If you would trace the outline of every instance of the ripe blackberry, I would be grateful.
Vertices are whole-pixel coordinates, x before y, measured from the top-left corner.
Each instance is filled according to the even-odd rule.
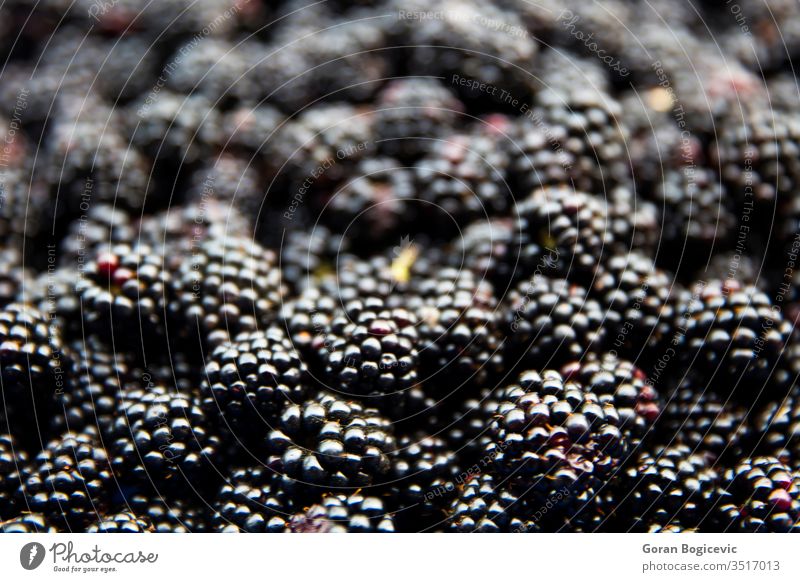
[[[303,355],[309,367],[316,372],[320,367],[324,372],[324,360],[317,352],[319,344],[324,342],[326,337],[330,332],[330,324],[337,311],[338,301],[315,286],[311,286],[302,292],[299,297],[289,300],[282,305],[279,325],[285,330],[296,350]]]
[[[7,247],[15,247],[21,249],[23,240],[35,240],[39,235],[44,233],[50,206],[50,193],[46,181],[32,173],[30,168],[10,166],[4,169],[3,178],[0,182],[0,199],[4,202],[0,207],[0,240],[4,241]]]
[[[572,183],[577,187],[587,189],[591,187],[591,182],[577,174],[577,164],[574,155],[563,147],[568,137],[565,127],[547,125],[541,117],[534,120],[522,118],[510,132],[512,143],[510,149],[511,159],[508,171],[508,180],[517,196],[526,196],[536,189]]]
[[[518,495],[526,497],[535,508],[549,501],[559,509],[548,517],[547,526],[559,529],[565,525],[563,519],[582,508],[586,517],[593,514],[591,507],[597,500],[594,495],[621,465],[627,455],[628,443],[620,427],[620,416],[614,404],[604,400],[590,389],[572,381],[567,381],[557,372],[547,369],[543,372],[527,371],[520,375],[518,384],[509,385],[498,396],[499,404],[488,432],[491,440],[485,451],[497,476],[509,479]],[[554,502],[559,491],[563,497]],[[569,508],[574,511],[560,511]]]
[[[268,325],[275,319],[284,291],[275,253],[243,236],[225,232],[220,228],[212,227],[206,237],[197,246],[193,243],[179,254],[183,257],[173,280],[174,299],[169,306],[169,311],[176,319],[184,333],[198,337],[205,343],[213,347],[243,332],[251,332]]]
[[[19,533],[23,534],[40,533],[56,533],[57,531],[55,527],[49,524],[43,515],[32,513],[26,513],[14,518],[0,522],[0,533]]]
[[[0,521],[7,520],[18,514],[24,505],[19,503],[21,500],[17,498],[17,493],[21,485],[29,477],[28,456],[20,447],[12,435],[0,433]]]
[[[127,510],[122,512],[104,515],[86,528],[86,533],[146,533],[154,531],[152,526],[147,519]]]
[[[169,72],[167,86],[170,90],[182,95],[201,95],[212,103],[225,105],[256,94],[254,74],[250,67],[247,51],[250,43],[244,42],[235,43],[224,38],[206,36],[189,40],[187,44],[177,48],[175,52],[169,59],[170,64],[181,63]]]
[[[529,281],[521,283],[506,296],[506,311],[503,328],[507,336],[505,360],[510,367],[521,361],[530,365],[552,365],[583,358],[588,352],[601,352],[609,341],[605,324],[605,315],[600,305],[589,297],[585,289],[564,280],[544,277],[534,277]]]
[[[145,387],[126,390],[121,397],[109,438],[108,450],[115,473],[129,481],[151,482],[163,487],[184,485],[186,480],[196,486],[211,477],[221,452],[221,443],[205,412],[201,408],[193,395],[161,383],[158,378],[153,378]]]
[[[24,499],[30,511],[41,514],[56,527],[70,531],[80,531],[106,509],[114,487],[112,473],[107,454],[95,430],[88,429],[80,433],[66,433],[49,443],[35,458],[30,475],[20,488],[20,494]]]
[[[451,243],[447,258],[450,267],[469,270],[479,279],[491,282],[498,291],[506,289],[513,276],[517,266],[518,248],[514,247],[514,233],[513,220],[506,218],[479,220],[466,227],[458,237]]]
[[[610,344],[616,352],[637,360],[649,361],[655,355],[661,355],[661,349],[669,338],[678,315],[681,289],[669,273],[657,267],[651,259],[636,251],[622,255],[611,256],[602,271],[593,281],[591,291],[605,309],[609,321],[607,326]]]
[[[392,77],[394,63],[391,52],[387,50],[387,26],[385,22],[371,22],[372,12],[368,11],[363,13],[365,21],[354,14],[335,20],[315,34],[305,37],[303,43],[296,43],[301,55],[311,69],[306,71],[307,82],[318,97],[345,99],[351,102],[370,101],[385,79]],[[291,39],[297,38],[293,29],[286,29]]]
[[[289,404],[281,416],[278,430],[273,431],[266,440],[269,451],[274,455],[270,464],[281,473],[304,484],[328,487],[362,487],[379,483],[391,471],[391,463],[388,455],[396,448],[390,421],[371,408],[365,408],[360,403],[341,399],[331,394],[323,392],[312,399],[300,404]]]
[[[690,446],[679,444],[640,453],[618,478],[616,485],[620,499],[614,520],[606,525],[616,531],[652,532],[678,529],[682,531],[705,529],[711,520],[717,498],[719,477],[711,460],[706,455],[694,451]]]
[[[81,215],[80,207],[88,199],[101,201],[140,211],[146,203],[150,183],[148,164],[136,144],[131,144],[118,129],[126,119],[99,99],[85,93],[60,95],[54,125],[49,128],[50,136],[41,160],[45,177],[58,204],[54,214]]]
[[[218,143],[219,117],[212,103],[204,96],[197,94],[186,95],[163,89],[154,96],[146,95],[129,104],[125,116],[127,133],[132,144],[154,160],[167,162],[173,168],[180,169],[183,165],[194,163],[210,153],[209,144]],[[164,186],[171,190],[174,185],[175,173],[170,173],[171,180]]]
[[[372,111],[342,103],[330,103],[308,108],[277,130],[275,137],[268,145],[269,161],[277,178],[271,183],[268,192],[276,190],[278,185],[286,184],[289,194],[294,200],[305,199],[311,194],[328,191],[332,187],[340,183],[344,177],[352,175],[354,164],[368,156],[375,146],[374,123]]]
[[[255,218],[259,216],[264,199],[259,171],[251,157],[234,155],[230,153],[221,153],[192,173],[186,196],[186,205],[205,209],[211,199],[220,206],[232,208],[250,222],[249,229],[245,231],[233,230],[233,225],[225,224],[225,230],[230,234],[238,234],[251,235],[255,224]]]
[[[326,495],[322,500],[300,513],[294,514],[289,523],[288,531],[295,533],[394,533],[395,529],[393,516],[387,512],[381,499],[377,497],[366,497],[358,492],[351,495]]]
[[[61,250],[64,256],[60,261],[63,266],[72,268],[83,269],[86,262],[86,251],[99,248],[103,245],[111,245],[133,241],[139,235],[131,215],[123,209],[110,204],[100,203],[91,205],[85,217],[72,221],[69,225],[68,232],[61,241]]]
[[[306,366],[290,340],[280,327],[272,326],[265,330],[241,333],[232,342],[220,344],[213,350],[207,363],[201,387],[203,408],[208,414],[221,416],[225,423],[252,433],[255,425],[264,425],[264,433],[274,427],[274,422],[285,406],[303,402],[307,393],[309,377]]]
[[[800,522],[800,488],[798,480],[800,476],[795,470],[773,457],[746,457],[725,472],[720,503],[715,514],[718,531],[783,533],[796,531]]]
[[[377,137],[379,150],[386,155],[397,158],[404,162],[409,162],[425,154],[430,148],[431,139],[437,138],[455,126],[464,108],[462,103],[438,80],[425,78],[409,78],[391,81],[381,92],[378,97],[375,114],[375,133]]]
[[[113,337],[117,342],[137,344],[143,341],[165,337],[166,331],[164,326],[165,310],[169,295],[170,276],[165,266],[165,257],[152,247],[146,244],[119,243],[112,245],[103,244],[91,250],[85,269],[75,286],[75,292],[80,300],[82,314],[85,328],[106,338]],[[124,335],[118,332],[122,329],[129,330]]]
[[[89,426],[96,426],[103,436],[108,435],[117,414],[120,400],[126,389],[133,389],[141,379],[134,376],[134,360],[128,352],[120,351],[114,352],[112,348],[102,342],[95,336],[72,342],[70,350],[72,357],[72,383],[60,396],[60,406],[52,418],[53,425],[58,432],[73,431],[80,431]]]
[[[735,199],[752,205],[754,201],[761,204],[763,216],[755,216],[763,221],[771,220],[774,204],[788,198],[800,182],[800,164],[796,153],[800,150],[800,123],[795,114],[768,107],[756,106],[733,110],[719,125],[715,143],[711,147],[712,162],[720,167],[722,177]]]
[[[434,224],[451,231],[471,221],[501,214],[508,210],[511,194],[506,178],[507,168],[510,162],[510,157],[500,136],[493,134],[492,130],[479,127],[470,132],[445,136],[430,143],[428,154],[415,165],[415,178],[420,199],[428,203],[421,208],[425,215],[429,216]]]
[[[281,532],[285,531],[288,522],[295,510],[292,498],[283,486],[283,479],[266,467],[236,468],[221,487],[212,504],[214,512],[211,525],[214,532],[248,532],[252,533]]]
[[[419,282],[416,289],[423,302],[418,311],[420,323],[418,330],[420,341],[419,355],[426,382],[445,390],[456,389],[463,385],[482,386],[496,376],[503,369],[502,338],[500,331],[501,317],[491,284],[482,281],[470,272],[446,268],[437,275]]]
[[[561,186],[537,190],[515,207],[515,233],[521,255],[520,276],[525,277],[533,275],[537,270],[579,282],[588,282],[593,278],[598,265],[604,264],[612,254],[613,233],[610,229],[608,207],[604,201],[591,195]]]
[[[758,414],[753,421],[755,429],[761,437],[759,447],[765,454],[779,458],[782,462],[789,464],[800,457],[800,439],[798,419],[800,419],[800,389],[794,384],[786,397],[781,401],[771,401]]]
[[[391,496],[397,509],[394,519],[404,531],[420,531],[436,524],[442,519],[442,511],[449,505],[455,494],[459,469],[455,454],[443,438],[421,435],[403,436],[398,439],[397,450],[390,455],[391,465],[390,481]]]
[[[391,309],[379,298],[349,301],[331,320],[330,335],[320,346],[320,354],[326,364],[326,376],[334,388],[342,388],[355,395],[365,397],[398,395],[416,384],[419,364],[417,322],[413,313],[403,309]]]
[[[152,525],[153,531],[157,533],[196,533],[209,531],[205,510],[199,501],[194,504],[184,499],[163,499],[160,494],[154,495],[139,494],[127,499],[128,505],[134,513],[140,516]]]
[[[754,436],[748,416],[748,407],[723,398],[695,383],[691,378],[688,378],[670,398],[658,423],[659,429],[660,441],[667,444],[676,443],[687,446],[692,450],[716,460],[740,459],[752,453]]]
[[[19,295],[22,290],[23,286],[30,283],[28,272],[25,268],[21,253],[16,249],[6,247],[0,257],[0,309],[6,308]]]
[[[373,244],[394,240],[403,229],[413,223],[414,209],[412,202],[415,197],[413,174],[398,161],[390,158],[375,157],[363,160],[355,165],[352,176],[327,200],[325,207],[321,210],[326,223],[338,233],[343,233],[349,241],[361,241]]]
[[[526,73],[530,69],[538,51],[538,43],[528,35],[524,25],[515,10],[506,10],[495,5],[471,1],[459,3],[457,10],[443,10],[438,19],[409,20],[407,44],[412,47],[409,68],[417,73],[448,79],[460,91],[463,99],[495,106],[525,100],[529,95],[529,79]],[[490,87],[489,91],[482,91],[457,83],[460,78],[479,79]],[[410,8],[412,13],[423,13],[431,7],[421,0],[409,4],[397,3],[401,10]],[[502,26],[503,33],[498,33],[497,26]]]
[[[534,521],[521,519],[515,515],[522,505],[522,501],[509,490],[506,481],[498,481],[492,475],[485,473],[470,477],[458,491],[458,497],[452,501],[447,514],[448,531],[466,533],[483,533],[536,532],[541,531]]]
[[[261,153],[269,150],[270,139],[274,139],[274,134],[284,122],[284,117],[277,108],[266,104],[251,104],[247,103],[234,108],[222,114],[219,124],[221,144],[224,151],[248,159],[257,158]]]
[[[327,269],[329,265],[334,263],[334,259],[343,249],[344,241],[341,236],[335,235],[326,227],[318,225],[310,232],[303,230],[287,230],[286,235],[281,245],[280,256],[282,279],[282,283],[295,293],[300,294],[314,283],[317,277]]]
[[[684,261],[704,260],[713,247],[723,245],[729,240],[736,225],[736,219],[729,206],[730,198],[720,180],[710,168],[689,166],[671,170],[666,172],[661,183],[656,187],[655,200],[664,210],[662,234],[664,243],[670,248],[681,249],[680,256]]]
[[[606,353],[601,356],[589,354],[587,358],[568,364],[561,369],[561,374],[566,381],[575,381],[597,395],[601,403],[611,402],[618,412],[620,428],[630,443],[635,444],[647,437],[662,411],[662,405],[659,393],[648,380],[646,374],[632,362],[621,359],[612,353]]]
[[[682,309],[683,316],[679,324],[685,331],[685,344],[681,349],[683,357],[692,362],[708,375],[715,374],[715,386],[731,392],[732,388],[727,380],[740,380],[749,384],[741,389],[747,389],[751,380],[758,389],[758,381],[766,379],[773,369],[788,339],[791,326],[783,317],[780,310],[775,308],[767,295],[756,288],[743,285],[734,280],[714,280],[707,283],[700,282],[695,285],[692,296]]]
[[[561,87],[553,85],[538,92],[535,98],[534,119],[541,119],[547,127],[557,127],[566,128],[567,134],[564,139],[554,135],[557,150],[564,150],[574,161],[574,167],[570,167],[570,175],[575,179],[573,186],[599,195],[617,186],[628,184],[630,172],[627,157],[627,130],[622,123],[620,103],[612,95],[597,88],[581,83]]]
[[[51,323],[46,315],[35,308],[25,304],[13,303],[0,312],[0,373],[3,396],[0,418],[3,431],[10,430],[16,437],[41,447],[41,439],[46,437],[46,428],[59,397],[70,385],[69,371],[71,364],[69,356],[63,349],[60,330]],[[30,427],[40,427],[32,432]]]

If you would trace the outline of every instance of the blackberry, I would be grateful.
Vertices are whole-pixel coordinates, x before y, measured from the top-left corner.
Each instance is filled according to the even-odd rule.
[[[397,444],[397,450],[391,454],[391,494],[397,508],[395,520],[404,531],[419,531],[435,525],[442,520],[442,512],[449,504],[455,495],[457,480],[461,477],[455,454],[444,440],[438,437],[417,435],[399,437]]]
[[[320,348],[320,354],[326,364],[326,377],[333,387],[363,398],[387,396],[391,399],[402,398],[404,392],[414,387],[418,380],[419,358],[418,346],[419,342],[416,326],[417,321],[413,313],[402,308],[390,309],[383,300],[375,298],[350,301],[332,320],[330,326],[330,337],[325,338]]]
[[[41,447],[41,438],[46,438],[46,427],[59,397],[70,385],[69,371],[71,364],[69,356],[64,350],[59,329],[51,324],[47,316],[31,306],[18,303],[13,303],[0,312],[0,376],[2,380],[3,403],[0,412],[4,432],[10,425],[10,431],[19,439],[32,440]],[[42,434],[38,431],[29,431],[30,427],[40,427]]]
[[[420,341],[419,355],[426,382],[447,389],[457,388],[464,385],[483,386],[503,370],[503,362],[500,311],[491,284],[482,281],[470,272],[446,268],[433,278],[426,279],[418,283],[417,291],[424,302],[418,310],[420,322],[418,330]]]
[[[208,144],[219,142],[219,117],[212,103],[204,96],[196,94],[183,95],[164,88],[153,97],[148,95],[138,99],[127,106],[125,116],[127,133],[132,144],[151,158],[157,161],[166,161],[174,168],[193,163],[205,157],[209,152]],[[167,189],[171,190],[174,186],[175,173],[170,173],[171,180],[167,184]]]
[[[664,215],[662,233],[663,241],[668,247],[681,249],[680,257],[685,261],[703,260],[715,246],[724,245],[730,238],[736,225],[736,219],[729,206],[729,199],[723,184],[710,168],[687,166],[680,169],[671,170],[665,173],[663,180],[656,189],[655,199],[664,209]]]
[[[188,43],[177,49],[168,62],[174,64],[179,62],[180,66],[168,71],[167,87],[178,94],[185,95],[201,95],[214,104],[223,104],[256,95],[254,74],[249,65],[247,51],[250,43],[235,43],[227,39],[214,37],[192,38]]]
[[[683,531],[705,529],[712,520],[712,515],[718,496],[719,475],[708,457],[683,443],[641,452],[618,479],[620,501],[613,521],[606,525],[617,531],[655,532],[676,529]]]
[[[214,200],[218,205],[235,209],[242,215],[251,218],[259,216],[264,196],[261,190],[261,177],[257,168],[251,158],[227,153],[222,153],[193,173],[187,195],[187,205],[204,209],[210,200]],[[249,234],[253,232],[254,220],[247,231],[232,231],[230,224],[224,224],[228,233]]]
[[[791,327],[765,293],[753,287],[743,285],[734,280],[713,280],[705,284],[701,281],[695,285],[692,297],[682,309],[681,328],[685,329],[685,345],[681,349],[684,358],[695,363],[692,368],[700,368],[716,375],[715,389],[719,383],[722,389],[732,393],[732,387],[725,381],[740,380],[749,383],[740,389],[758,388],[758,381],[766,379],[773,369],[788,339]]]
[[[507,218],[497,218],[486,221],[479,220],[466,227],[460,236],[450,243],[451,248],[447,254],[449,266],[468,270],[481,280],[485,279],[492,283],[498,291],[506,289],[514,274],[519,256],[518,248],[513,246],[515,239],[513,221]]]
[[[351,102],[362,102],[372,99],[384,80],[392,77],[394,64],[390,50],[386,48],[386,25],[381,22],[371,22],[352,15],[332,21],[330,25],[307,37],[298,46],[302,56],[310,66],[311,70],[306,71],[307,81],[320,98],[344,98]],[[367,11],[363,15],[369,19],[373,12]],[[293,39],[292,30],[288,28],[287,32]]]
[[[391,81],[378,96],[375,114],[375,133],[377,137],[379,151],[386,155],[397,158],[404,162],[410,162],[424,155],[430,148],[431,139],[436,139],[449,129],[454,127],[464,108],[462,103],[438,80],[425,78],[408,78]]]
[[[552,365],[583,358],[586,353],[602,351],[608,342],[604,311],[596,301],[588,297],[586,290],[565,280],[534,276],[530,281],[521,283],[507,295],[503,329],[506,334],[506,346],[505,360],[510,367],[520,362],[533,365]]]
[[[411,203],[415,197],[413,174],[398,161],[390,158],[376,157],[363,160],[356,164],[353,170],[353,176],[330,197],[322,210],[326,223],[338,233],[343,233],[349,241],[363,241],[369,243],[379,243],[396,238],[402,228],[412,224],[414,215]]]
[[[295,510],[293,500],[282,484],[281,476],[264,467],[236,468],[221,487],[212,504],[214,512],[211,525],[214,532],[246,532],[257,533],[286,531],[287,524]]]
[[[508,208],[511,195],[506,179],[506,170],[511,160],[499,136],[493,135],[491,131],[480,126],[471,132],[445,136],[438,140],[431,142],[428,154],[415,165],[415,177],[420,198],[427,203],[422,209],[434,223],[448,230],[454,230],[472,220],[503,214]]]
[[[57,529],[48,523],[44,516],[40,514],[30,513],[25,513],[15,518],[0,522],[0,533],[19,533],[23,534],[40,533],[56,533]]]
[[[795,470],[773,457],[761,457],[742,458],[736,465],[725,472],[720,502],[715,515],[718,531],[729,532],[795,532],[800,521],[800,506],[798,482],[799,477]]]
[[[367,157],[374,148],[374,120],[372,111],[342,103],[331,103],[308,108],[280,128],[276,133],[274,142],[270,142],[268,154],[273,158],[267,161],[273,165],[276,176],[267,192],[278,190],[279,185],[285,184],[290,195],[304,199],[312,193],[323,192],[340,183],[346,176],[351,175],[353,166],[359,161]]]
[[[121,243],[112,245],[103,244],[92,249],[81,277],[75,285],[75,292],[79,298],[85,328],[106,338],[114,337],[117,342],[137,344],[144,340],[151,340],[165,337],[165,312],[170,290],[170,275],[166,268],[164,256],[151,246],[143,243],[136,244]],[[127,334],[114,333],[121,329],[129,330]]]
[[[337,312],[338,302],[317,287],[311,286],[301,293],[298,298],[287,301],[282,307],[280,315],[281,325],[285,330],[296,350],[304,355],[309,366],[313,369],[324,368],[324,358],[320,358],[317,352],[320,343],[324,343],[326,335],[330,333],[330,323]]]
[[[62,338],[67,339],[78,337],[82,334],[81,326],[82,322],[79,299],[75,294],[75,274],[73,268],[59,267],[37,275],[25,286],[20,289],[15,299],[15,303],[33,306],[37,311],[50,317],[52,325],[61,332]]]
[[[604,400],[590,389],[563,378],[558,372],[547,370],[541,373],[532,370],[521,373],[518,384],[507,386],[498,396],[499,404],[489,430],[490,442],[485,451],[497,476],[508,479],[518,495],[526,497],[534,508],[549,501],[557,510],[540,526],[559,529],[566,525],[562,520],[566,517],[578,522],[579,518],[593,514],[592,507],[597,501],[594,495],[622,464],[628,452],[628,442],[620,428],[620,418],[614,404]],[[575,514],[585,509],[583,516]]]
[[[681,289],[669,273],[657,267],[650,258],[636,251],[627,254],[612,256],[592,285],[592,293],[605,309],[609,322],[607,326],[609,335],[613,334],[613,347],[616,352],[638,360],[650,361],[655,354],[659,355],[672,330],[678,314]]]
[[[756,218],[769,222],[772,216],[774,204],[790,197],[800,180],[800,165],[797,160],[797,153],[800,148],[800,123],[794,114],[770,108],[754,106],[733,112],[721,121],[715,143],[711,147],[712,162],[717,164],[730,192],[736,199],[747,203],[758,202],[763,210]]]
[[[58,101],[58,109],[42,159],[44,175],[59,205],[55,214],[79,215],[81,206],[88,199],[97,200],[141,211],[146,201],[150,184],[148,163],[135,144],[131,145],[117,128],[123,124],[124,118],[92,95],[85,94],[62,95]]]
[[[146,519],[129,511],[122,511],[122,512],[101,516],[97,521],[89,525],[86,529],[86,533],[145,533],[153,531],[152,526]]]
[[[694,379],[689,375],[670,398],[658,423],[662,442],[682,444],[715,460],[741,459],[753,451],[753,431],[748,416],[748,407],[723,398],[695,383]]]
[[[86,261],[86,251],[99,248],[103,245],[123,244],[135,240],[138,235],[134,222],[130,214],[123,209],[110,204],[100,203],[91,205],[85,217],[73,221],[69,224],[68,232],[62,240],[61,249],[64,256],[61,262],[63,266],[68,266],[72,268],[83,269]]]
[[[28,457],[11,434],[0,434],[0,521],[7,520],[17,515],[21,509],[17,494],[22,482],[26,481],[29,475],[28,462]]]
[[[331,232],[328,228],[317,224],[310,233],[303,230],[287,230],[285,237],[281,244],[280,255],[282,282],[290,289],[296,293],[301,294],[309,287],[313,287],[317,277],[329,269],[331,265],[335,263],[335,256],[347,247],[342,237]]]
[[[546,126],[565,128],[567,133],[562,142],[560,136],[555,136],[557,150],[563,149],[575,162],[569,173],[575,178],[574,186],[600,195],[616,186],[629,184],[629,168],[627,158],[627,129],[622,124],[620,103],[611,95],[598,88],[581,83],[563,87],[551,86],[538,92],[535,98],[534,119],[541,119]]]
[[[268,151],[276,133],[285,121],[284,117],[275,107],[265,104],[243,104],[222,114],[219,122],[221,143],[224,151],[248,159],[258,159],[260,155]]]
[[[306,365],[297,352],[291,341],[280,327],[272,326],[265,330],[241,333],[232,342],[220,344],[213,350],[207,363],[201,387],[203,408],[210,414],[221,416],[226,423],[251,432],[254,424],[265,424],[264,430],[274,427],[274,422],[285,406],[302,403],[307,394],[309,378]]]
[[[276,318],[279,305],[285,291],[281,283],[276,254],[247,238],[212,227],[206,237],[197,245],[192,244],[181,253],[183,259],[178,266],[173,282],[174,299],[169,306],[169,310],[186,334],[191,333],[213,347],[243,332],[252,331],[268,325]]]
[[[184,499],[165,499],[158,495],[152,495],[138,494],[127,500],[128,504],[134,513],[150,523],[155,533],[193,533],[210,531],[204,509],[199,502],[194,504]]]
[[[211,423],[192,394],[161,383],[158,378],[153,378],[144,387],[126,390],[119,400],[119,404],[110,433],[108,449],[115,473],[126,480],[156,483],[159,487],[182,486],[185,480],[197,486],[212,477],[221,451],[221,443]]]
[[[520,275],[524,278],[535,273],[537,269],[578,282],[588,282],[593,278],[598,265],[602,265],[612,255],[613,233],[610,229],[608,207],[604,201],[591,195],[562,186],[537,190],[529,197],[518,204],[515,209],[515,230],[521,255]]]
[[[662,411],[662,403],[659,393],[648,380],[646,374],[632,362],[621,359],[611,352],[601,355],[589,354],[585,359],[565,365],[560,372],[566,381],[575,381],[597,395],[601,403],[609,402],[615,406],[619,416],[619,426],[630,443],[635,444],[643,440],[652,429]]]
[[[3,175],[0,181],[0,199],[4,202],[0,207],[0,238],[5,244],[7,248],[14,248],[23,249],[23,240],[36,240],[38,236],[44,233],[50,207],[50,194],[45,180],[33,173],[26,167],[19,168],[11,166],[4,169]]]
[[[5,309],[20,293],[25,285],[30,282],[28,272],[24,266],[24,263],[20,252],[14,248],[5,248],[0,259],[0,309]]]
[[[351,495],[326,495],[321,501],[302,512],[293,515],[289,523],[289,531],[296,533],[391,533],[395,531],[394,521],[392,515],[387,513],[382,500],[377,497],[367,497],[359,493],[355,493]]]
[[[71,431],[80,431],[87,427],[96,426],[102,436],[108,436],[118,410],[120,400],[127,389],[135,388],[139,381],[134,374],[134,358],[124,351],[115,352],[95,336],[91,336],[82,341],[78,340],[71,344],[72,364],[72,381],[70,387],[60,395],[60,408],[52,418],[53,425],[58,432]]]
[[[514,515],[521,503],[518,497],[509,491],[505,481],[499,482],[491,475],[485,473],[472,477],[464,483],[458,492],[458,496],[450,505],[447,517],[449,531],[463,533],[507,533],[516,531],[535,532],[540,531],[535,523],[521,520]]]
[[[591,182],[576,174],[577,161],[574,155],[563,147],[568,137],[565,127],[551,126],[538,117],[534,120],[523,118],[509,131],[513,141],[510,150],[511,159],[508,170],[508,180],[517,196],[527,196],[534,190],[552,186],[558,186],[571,183],[580,188],[591,188]]]
[[[497,6],[472,1],[459,3],[458,11],[444,10],[441,17],[434,20],[410,21],[407,44],[412,47],[410,66],[413,71],[450,80],[460,90],[463,99],[483,103],[507,104],[515,100],[522,101],[530,95],[528,72],[538,52],[538,44],[528,34],[516,11],[505,10]],[[459,78],[479,79],[491,88],[483,92],[458,83]],[[422,0],[408,4],[399,4],[402,9],[423,13],[431,7]],[[502,26],[503,33],[498,33],[497,26]]]
[[[794,384],[784,400],[768,402],[754,419],[754,428],[761,436],[759,447],[766,454],[777,457],[784,463],[789,464],[800,457],[800,440],[798,420],[800,416],[800,389]]]
[[[70,531],[80,531],[107,508],[114,484],[108,457],[95,429],[88,429],[80,433],[65,433],[49,443],[35,458],[30,475],[20,488],[20,493],[31,512],[41,514],[56,527]]]
[[[281,415],[279,429],[272,432],[266,440],[269,450],[273,456],[269,466],[278,467],[279,472],[304,484],[328,487],[362,487],[377,484],[388,475],[391,469],[391,463],[388,455],[396,448],[390,421],[371,408],[365,408],[360,403],[341,399],[331,394],[322,392],[312,399],[300,404],[289,404]]]

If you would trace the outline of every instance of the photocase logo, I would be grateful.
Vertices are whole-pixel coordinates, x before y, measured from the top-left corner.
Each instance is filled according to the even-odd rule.
[[[46,551],[43,545],[37,542],[30,542],[23,546],[20,552],[20,562],[23,568],[27,570],[33,570],[39,567],[44,560]]]

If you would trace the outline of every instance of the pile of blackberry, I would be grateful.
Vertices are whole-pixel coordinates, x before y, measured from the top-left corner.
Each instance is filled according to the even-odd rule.
[[[365,2],[167,1],[103,5],[45,0],[0,4],[0,473],[0,532],[652,532],[797,531],[800,523],[800,108],[792,58],[800,52],[798,3],[743,1],[737,8],[751,25],[747,35],[727,4],[612,1],[602,3],[448,0],[440,7],[418,0]]]

